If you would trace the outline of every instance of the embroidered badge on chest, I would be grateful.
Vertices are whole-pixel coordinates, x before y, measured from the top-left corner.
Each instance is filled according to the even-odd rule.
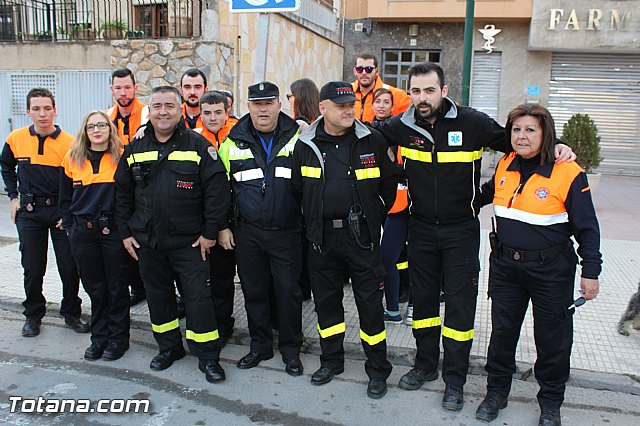
[[[425,143],[425,140],[415,136],[409,136],[409,141],[411,146],[413,146],[418,145],[416,146],[424,147]]]
[[[462,146],[463,142],[462,132],[460,131],[450,131],[452,132],[448,132],[448,146]]]
[[[207,148],[207,151],[210,156],[214,161],[217,160],[218,156],[216,149],[212,146]]]
[[[176,187],[180,189],[191,190],[194,188],[194,182],[189,182],[177,180],[176,183]]]
[[[375,154],[373,153],[365,153],[367,154],[363,154],[359,155],[361,163],[364,168],[373,167],[375,166],[376,161]]]
[[[535,190],[535,195],[538,199],[543,200],[549,197],[550,195],[550,191],[548,188],[542,187],[540,187]]]

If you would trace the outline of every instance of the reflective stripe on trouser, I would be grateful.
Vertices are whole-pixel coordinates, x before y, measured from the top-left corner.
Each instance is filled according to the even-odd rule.
[[[344,316],[343,297],[343,274],[345,267],[351,278],[354,295],[358,311],[360,326],[359,334],[367,359],[364,367],[369,378],[387,378],[391,371],[391,365],[387,360],[386,334],[383,320],[382,293],[380,285],[384,276],[384,270],[377,247],[374,251],[359,248],[346,229],[330,229],[323,233],[322,253],[315,252],[310,243],[308,250],[308,266],[315,307],[318,317],[318,326],[321,350],[321,366],[340,367],[344,365],[344,352],[343,343],[346,329]],[[366,228],[361,235],[366,235]]]
[[[273,353],[273,338],[272,325],[277,320],[278,328],[278,349],[285,358],[299,355],[303,339],[302,328],[302,293],[298,282],[301,268],[301,256],[300,233],[299,229],[285,230],[264,230],[254,225],[241,222],[235,232],[237,266],[245,302],[249,331],[251,339],[250,351],[261,353]],[[273,285],[277,319],[271,317],[269,291]]]
[[[161,352],[170,350],[183,344],[178,321],[173,277],[178,276],[182,284],[186,315],[186,336],[189,350],[196,358],[219,360],[220,342],[215,316],[213,300],[211,296],[209,261],[202,261],[199,248],[188,247],[171,250],[153,250],[143,247],[138,250],[140,271],[145,287],[153,333]]]
[[[492,300],[492,327],[486,367],[488,374],[488,389],[493,390],[504,396],[508,396],[511,386],[512,376],[516,369],[515,354],[521,328],[530,299],[533,305],[534,333],[537,356],[534,369],[540,388],[537,396],[540,406],[558,408],[563,404],[565,387],[570,371],[570,357],[573,338],[573,311],[566,308],[573,303],[574,276],[577,258],[571,247],[565,252],[542,264],[537,261],[525,262],[521,263],[504,257],[490,259],[489,283],[489,294]]]
[[[415,367],[433,371],[437,369],[440,353],[440,335],[442,334],[444,353],[442,376],[446,383],[462,386],[465,382],[469,364],[469,354],[472,346],[474,321],[478,287],[479,262],[478,258],[479,246],[479,223],[476,219],[456,224],[440,225],[423,222],[412,216],[409,223],[408,251],[414,304],[413,319],[413,331],[417,348]],[[440,319],[440,292],[442,287],[445,294],[445,317]]]
[[[106,235],[96,229],[88,229],[75,223],[70,231],[69,240],[73,255],[77,263],[83,286],[91,301],[91,342],[103,345],[111,341],[129,341],[130,327],[130,303],[127,276],[127,266],[131,258],[124,249],[122,242],[116,231]]]

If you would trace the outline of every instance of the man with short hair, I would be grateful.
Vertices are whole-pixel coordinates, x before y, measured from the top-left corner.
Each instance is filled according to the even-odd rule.
[[[235,252],[232,248],[227,251],[221,244],[217,244],[212,248],[210,257],[212,294],[216,316],[222,344],[226,344],[234,331],[235,320],[233,316],[235,286],[234,281],[236,270]],[[217,91],[211,91],[206,93],[200,98],[201,118],[204,128],[195,130],[203,136],[218,150],[221,144],[227,136],[233,125],[228,119],[227,97]]]
[[[344,355],[343,342],[346,330],[343,304],[343,278],[345,270],[350,275],[359,317],[361,342],[366,355],[365,370],[370,379],[367,391],[368,396],[375,399],[382,398],[387,392],[386,380],[393,369],[387,358],[386,334],[382,301],[382,285],[385,273],[379,250],[381,225],[396,197],[397,173],[384,138],[377,131],[368,128],[354,117],[355,96],[351,84],[335,80],[323,86],[320,92],[320,111],[322,116],[302,134],[294,152],[292,163],[292,184],[301,197],[308,242],[308,268],[318,322],[321,350],[321,367],[312,375],[311,384],[324,385],[344,371]]]
[[[112,80],[110,88],[116,104],[106,112],[118,130],[118,135],[123,144],[126,145],[133,139],[139,127],[147,123],[149,116],[149,107],[137,99],[138,87],[135,78],[131,70],[127,68],[115,69],[112,74]],[[138,269],[138,263],[130,258],[126,270],[130,288],[130,305],[133,306],[143,301],[146,297],[144,287]]]
[[[187,128],[194,129],[203,127],[200,115],[201,114],[200,105],[200,99],[204,93],[208,90],[207,79],[204,73],[200,69],[192,68],[184,72],[180,80],[180,93],[183,99],[182,112]]]
[[[81,318],[81,300],[78,296],[79,288],[79,277],[66,233],[62,228],[58,205],[59,187],[59,177],[64,156],[71,147],[74,137],[60,129],[54,122],[56,114],[55,98],[49,89],[32,88],[27,95],[27,115],[34,124],[12,131],[8,137],[0,158],[1,169],[6,191],[11,201],[11,220],[16,224],[20,242],[21,262],[24,269],[24,285],[26,298],[23,304],[26,321],[22,329],[22,337],[36,337],[40,332],[41,320],[46,312],[46,302],[43,292],[43,280],[46,269],[49,234],[52,240],[58,270],[62,283],[63,297],[59,314],[65,318],[65,323],[78,333],[89,332],[90,324]]]
[[[236,122],[231,122],[228,111],[227,97],[218,91],[211,91],[205,93],[200,99],[200,104],[201,114],[200,118],[203,124],[203,128],[195,130],[202,134],[217,150]]]
[[[399,382],[399,387],[406,390],[418,390],[425,382],[437,380],[441,334],[444,351],[442,378],[446,385],[441,407],[458,412],[464,405],[463,390],[469,366],[469,356],[474,336],[474,322],[478,290],[480,229],[479,220],[480,169],[483,147],[504,151],[506,147],[503,127],[487,115],[472,108],[457,105],[447,96],[448,90],[442,68],[435,63],[420,63],[409,68],[408,79],[412,105],[404,114],[394,117],[377,128],[390,143],[401,145],[411,199],[408,238],[408,263],[414,303],[412,327],[417,349],[414,366]],[[443,322],[440,316],[440,293],[443,288],[446,314]],[[570,158],[572,150],[563,149],[559,161]]]
[[[228,107],[227,111],[229,118],[229,122],[233,125],[238,122],[238,118],[232,114],[232,110],[234,103],[234,97],[232,92],[231,91],[225,90],[219,89],[221,90],[215,90],[215,92],[218,92],[226,96],[227,98],[228,103]]]
[[[160,371],[168,368],[177,360],[185,356],[178,319],[173,280],[174,275],[179,277],[183,286],[187,317],[186,336],[190,352],[199,359],[199,367],[209,382],[225,381],[225,373],[219,363],[220,343],[210,285],[210,264],[207,258],[211,248],[215,245],[218,231],[227,227],[226,216],[230,203],[229,189],[224,169],[214,148],[201,136],[185,127],[180,110],[180,95],[177,89],[167,86],[153,88],[150,103],[150,123],[143,138],[126,147],[115,174],[116,188],[116,203],[115,218],[124,246],[132,257],[139,261],[140,271],[145,285],[153,333],[159,347],[159,354],[150,362],[150,368]]]
[[[301,267],[300,204],[291,186],[291,158],[298,136],[298,126],[295,121],[280,111],[279,90],[275,84],[264,81],[248,87],[248,105],[249,113],[242,117],[232,129],[220,149],[220,156],[226,167],[234,196],[236,227],[235,238],[228,229],[219,234],[220,244],[228,250],[236,246],[238,271],[244,296],[251,339],[250,350],[236,365],[241,369],[249,369],[273,357],[273,342],[272,325],[277,321],[279,328],[278,346],[287,374],[294,376],[303,375],[303,367],[299,356],[302,343],[302,294],[298,282]],[[272,278],[277,308],[277,319],[271,317],[269,292]]]
[[[137,99],[138,87],[135,78],[131,70],[127,68],[115,69],[112,74],[112,81],[110,87],[112,95],[116,101],[115,105],[107,110],[106,112],[118,130],[118,135],[124,146],[131,142],[139,127],[147,123],[149,116],[149,107]]]
[[[411,104],[411,99],[403,90],[384,83],[380,77],[377,56],[370,54],[362,54],[357,57],[353,71],[356,81],[352,83],[354,93],[357,99],[355,106],[355,110],[356,118],[365,123],[372,123],[375,117],[375,113],[373,109],[373,96],[378,89],[384,88],[390,91],[393,97],[393,106],[391,114],[396,115],[403,113]]]

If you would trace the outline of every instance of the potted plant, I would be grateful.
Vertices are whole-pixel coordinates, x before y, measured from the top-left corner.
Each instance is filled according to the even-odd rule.
[[[91,23],[77,23],[72,25],[72,35],[74,39],[79,40],[95,40],[96,36],[96,31],[91,28]]]
[[[127,26],[125,22],[121,20],[113,20],[111,21],[105,21],[100,25],[100,29],[102,33],[102,37],[107,40],[120,39],[122,38],[127,29]]]
[[[52,41],[53,39],[53,37],[50,31],[41,31],[36,34],[36,39],[39,41]]]
[[[562,141],[571,147],[577,156],[577,161],[585,170],[588,175],[592,193],[596,190],[601,174],[593,172],[600,164],[603,158],[600,155],[600,138],[597,133],[597,127],[592,119],[586,114],[574,114],[563,127]]]

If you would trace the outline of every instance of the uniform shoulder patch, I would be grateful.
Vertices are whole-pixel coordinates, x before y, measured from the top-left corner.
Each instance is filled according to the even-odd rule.
[[[387,154],[391,162],[395,162],[395,156],[390,146],[387,151]]]
[[[207,148],[207,151],[208,153],[214,161],[218,159],[218,154],[216,150],[213,146],[211,146]]]

